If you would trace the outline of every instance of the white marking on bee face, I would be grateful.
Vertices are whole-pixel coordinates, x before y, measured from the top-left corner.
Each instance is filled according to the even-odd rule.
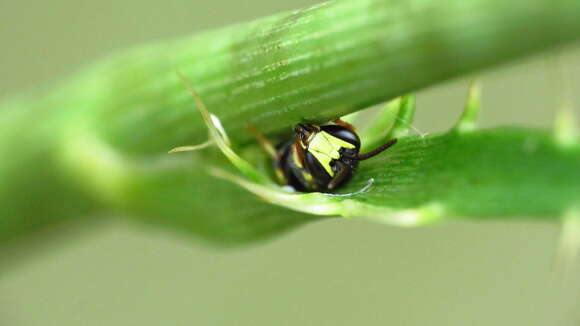
[[[307,139],[306,143],[309,144],[318,133],[314,132],[312,133],[310,133]]]

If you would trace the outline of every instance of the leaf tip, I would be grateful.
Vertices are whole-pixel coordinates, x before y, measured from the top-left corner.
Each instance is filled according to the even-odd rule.
[[[566,147],[572,146],[576,144],[578,139],[578,130],[576,124],[576,118],[570,107],[565,107],[558,111],[556,115],[554,131],[554,137],[557,144],[561,146]]]
[[[396,119],[388,138],[399,138],[407,135],[412,127],[416,109],[416,96],[412,94],[402,96],[398,102],[393,102],[393,106],[398,104],[399,108],[397,115],[395,118]]]
[[[565,279],[569,277],[576,261],[580,253],[580,210],[577,206],[565,212],[562,218],[562,225],[559,242],[554,263],[554,268],[557,273]]]
[[[477,122],[479,118],[480,114],[481,106],[481,83],[477,80],[475,80],[470,83],[466,103],[463,112],[460,118],[455,127],[455,131],[461,133],[473,131],[477,128]]]
[[[199,145],[184,146],[176,147],[167,152],[170,154],[181,152],[195,151],[207,148],[213,144],[213,140],[209,140]]]

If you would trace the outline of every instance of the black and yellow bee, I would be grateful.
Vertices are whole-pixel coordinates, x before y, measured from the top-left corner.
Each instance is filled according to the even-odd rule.
[[[333,124],[319,126],[314,124],[297,124],[294,130],[296,134],[292,139],[278,147],[276,151],[270,150],[274,158],[277,177],[282,184],[292,186],[295,190],[303,192],[329,192],[336,189],[347,182],[353,175],[360,161],[373,157],[397,143],[397,139],[393,139],[374,150],[364,154],[360,154],[361,142],[352,125],[340,120],[335,120]]]

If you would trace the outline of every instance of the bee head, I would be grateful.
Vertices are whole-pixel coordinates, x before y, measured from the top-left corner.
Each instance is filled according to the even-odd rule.
[[[309,147],[308,146],[308,145],[313,136],[320,131],[320,127],[317,126],[312,124],[304,124],[300,123],[295,126],[294,130],[296,134],[297,137],[296,137],[302,147],[303,148]]]

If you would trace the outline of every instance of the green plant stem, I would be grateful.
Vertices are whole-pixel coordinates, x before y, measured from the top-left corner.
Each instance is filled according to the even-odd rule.
[[[189,79],[210,110],[220,118],[232,139],[239,145],[247,144],[252,138],[244,129],[248,123],[271,136],[283,133],[299,120],[325,121],[439,82],[573,42],[580,38],[580,2],[570,0],[548,1],[463,0],[441,1],[413,0],[352,0],[325,4],[183,39],[153,44],[117,54],[90,68],[47,96],[31,97],[4,103],[0,117],[0,240],[93,213],[120,212],[227,242],[244,241],[262,237],[312,218],[266,204],[235,186],[206,176],[202,167],[222,161],[207,151],[186,156],[190,161],[163,155],[173,147],[207,141],[207,132],[191,98],[174,73],[179,70]],[[553,155],[550,167],[557,165],[560,159]],[[211,207],[224,202],[229,202],[214,211]],[[507,194],[511,189],[506,185],[500,190]],[[529,213],[523,209],[509,214]],[[477,216],[477,211],[460,210]],[[487,199],[474,197],[473,203]]]
[[[209,109],[221,119],[232,138],[240,142],[252,139],[243,127],[248,123],[267,134],[286,132],[297,120],[326,121],[448,79],[474,72],[517,58],[578,40],[580,33],[580,2],[568,0],[547,1],[461,0],[438,1],[422,0],[357,0],[330,2],[317,7],[279,15],[252,23],[162,44],[157,44],[119,55],[98,73],[105,77],[101,81],[109,92],[94,111],[100,130],[110,142],[126,152],[155,155],[177,145],[203,142],[206,138],[206,131],[197,114],[192,114],[194,104],[175,75],[177,69],[189,79]]]

